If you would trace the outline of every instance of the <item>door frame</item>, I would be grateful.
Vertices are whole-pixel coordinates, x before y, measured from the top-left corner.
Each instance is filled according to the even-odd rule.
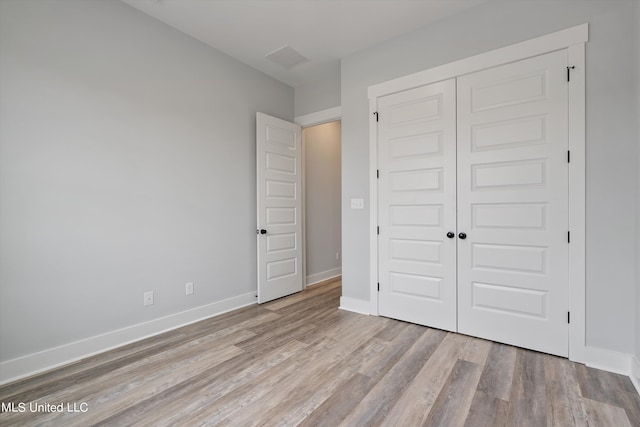
[[[369,109],[369,172],[370,262],[370,314],[378,316],[378,255],[377,226],[378,222],[377,143],[377,127],[374,114],[377,110],[377,98],[452,78],[559,50],[567,50],[568,64],[575,67],[571,72],[571,83],[568,89],[568,140],[571,157],[569,172],[569,224],[571,235],[569,247],[569,308],[571,320],[569,324],[569,359],[578,362],[586,362],[586,238],[585,205],[586,201],[585,146],[585,45],[588,40],[588,23],[580,25],[470,57],[368,87]]]
[[[306,232],[306,173],[305,140],[305,128],[341,120],[342,116],[342,110],[340,105],[332,108],[327,109],[301,116],[295,117],[293,122],[302,127],[301,136],[301,151],[302,197],[302,262],[303,288],[307,288],[307,279],[306,256],[307,249]],[[340,250],[342,255],[342,247]]]

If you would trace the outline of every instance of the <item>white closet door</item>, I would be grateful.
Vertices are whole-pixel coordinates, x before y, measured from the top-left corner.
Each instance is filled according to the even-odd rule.
[[[456,238],[447,238],[447,232],[455,233],[456,154],[455,139],[455,80],[454,79],[379,98],[378,103],[379,212],[379,315],[452,331],[456,331]]]
[[[468,236],[458,240],[458,332],[562,356],[568,356],[568,241],[568,171],[567,154],[568,144],[567,107],[566,50],[552,53],[460,77],[458,83],[458,230]]]

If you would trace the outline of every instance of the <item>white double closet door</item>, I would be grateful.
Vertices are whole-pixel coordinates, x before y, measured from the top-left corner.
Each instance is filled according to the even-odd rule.
[[[568,356],[568,117],[567,55],[565,50],[552,53],[378,98],[378,128],[379,314],[385,316],[563,356]]]

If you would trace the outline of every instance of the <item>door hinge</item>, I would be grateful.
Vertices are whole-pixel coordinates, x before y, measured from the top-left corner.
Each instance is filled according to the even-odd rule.
[[[380,232],[380,228],[381,227],[377,226],[377,233],[379,236]]]
[[[567,312],[567,323],[570,323],[570,312]]]
[[[380,284],[378,281],[377,286],[378,293],[380,290]]]
[[[567,66],[567,79],[568,83],[570,80],[570,78],[571,70],[576,68],[575,67],[575,66]]]
[[[379,174],[380,176],[379,171],[379,170],[377,170],[377,178],[379,178]]]
[[[567,162],[570,163],[570,151],[567,151]]]
[[[379,120],[379,116],[378,112],[373,112],[373,115],[375,115],[376,121],[377,123]]]
[[[570,242],[570,231],[567,232],[567,238],[569,244]]]

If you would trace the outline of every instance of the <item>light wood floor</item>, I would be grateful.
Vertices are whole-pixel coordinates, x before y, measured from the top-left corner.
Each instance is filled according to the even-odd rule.
[[[268,304],[248,307],[108,352],[44,374],[0,388],[0,402],[26,405],[26,413],[4,411],[0,416],[0,425],[112,425],[116,426],[211,425],[398,426],[640,426],[640,398],[627,377],[585,367],[560,358],[474,338],[379,317],[371,317],[338,310],[341,281],[334,281]],[[76,405],[75,412],[51,413],[29,413],[29,402]]]

